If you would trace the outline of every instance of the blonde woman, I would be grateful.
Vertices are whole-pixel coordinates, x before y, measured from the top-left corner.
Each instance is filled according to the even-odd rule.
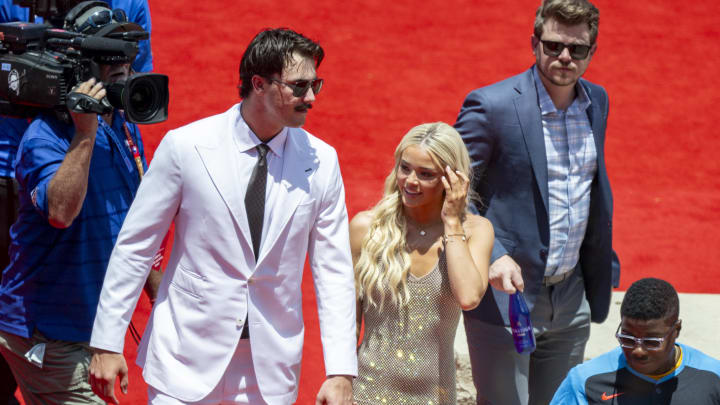
[[[461,309],[468,310],[476,307],[487,289],[489,260],[494,237],[492,227],[488,220],[467,212],[471,171],[468,153],[458,133],[446,123],[432,123],[415,126],[403,137],[394,154],[395,166],[385,181],[384,194],[373,210],[358,213],[350,223],[351,245],[355,267],[358,307],[358,335],[364,319],[365,324],[363,338],[358,351],[359,374],[354,384],[355,401],[359,404],[455,404],[455,368],[453,344]]]

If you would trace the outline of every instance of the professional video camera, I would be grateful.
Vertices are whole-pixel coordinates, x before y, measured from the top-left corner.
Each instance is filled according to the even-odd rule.
[[[126,80],[104,84],[108,96],[99,102],[88,96],[72,92],[74,86],[92,77],[100,78],[100,64],[107,65],[132,62],[138,51],[138,40],[148,39],[148,33],[136,24],[127,22],[124,12],[120,9],[110,10],[105,2],[97,1],[84,1],[76,5],[60,19],[56,13],[66,13],[62,6],[73,0],[12,0],[19,5],[31,7],[32,11],[57,25],[62,21],[62,28],[46,23],[40,24],[17,22],[0,24],[0,115],[25,118],[34,116],[41,111],[52,110],[62,121],[71,122],[68,110],[83,112],[108,113],[113,107],[124,110],[127,121],[144,124],[166,121],[169,98],[167,75],[147,73],[132,74]]]

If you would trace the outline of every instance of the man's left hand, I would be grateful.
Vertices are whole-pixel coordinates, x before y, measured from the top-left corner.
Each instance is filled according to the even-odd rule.
[[[128,384],[128,368],[123,354],[100,349],[94,348],[89,371],[89,382],[92,388],[93,392],[106,402],[112,404],[120,404],[115,394],[114,390],[116,379],[120,377],[120,386],[122,394],[127,394]]]
[[[353,405],[352,376],[344,375],[336,375],[334,376],[329,376],[322,385],[318,393],[315,404],[318,405]]]

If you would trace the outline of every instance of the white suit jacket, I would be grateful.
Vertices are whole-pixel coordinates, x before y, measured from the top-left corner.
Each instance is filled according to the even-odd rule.
[[[247,136],[248,127],[242,118],[239,103],[225,113],[210,117],[169,132],[159,146],[124,223],[111,256],[92,333],[91,346],[122,353],[126,329],[157,250],[171,222],[175,221],[174,244],[158,297],[140,346],[137,361],[148,384],[183,401],[196,401],[207,395],[220,380],[234,352],[245,322],[249,322],[252,358],[260,392],[269,404],[288,404],[296,400],[304,333],[301,292],[302,269],[308,253],[316,291],[326,373],[357,375],[354,283],[343,185],[335,149],[300,128],[289,128],[284,150],[279,205],[270,221],[256,264],[244,205],[245,183],[236,178],[238,151],[233,141],[234,136]]]

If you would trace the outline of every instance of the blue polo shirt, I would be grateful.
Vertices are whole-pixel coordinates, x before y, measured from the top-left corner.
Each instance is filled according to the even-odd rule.
[[[0,177],[14,177],[14,170],[17,147],[23,134],[29,123],[29,119],[24,119],[12,118],[0,116]]]
[[[19,146],[16,173],[19,189],[19,214],[17,222],[11,227],[10,263],[3,273],[0,285],[0,330],[29,338],[36,328],[48,338],[69,341],[89,341],[100,292],[111,252],[127,212],[132,202],[140,181],[137,166],[127,145],[122,115],[115,111],[112,128],[98,117],[99,125],[90,165],[87,192],[81,211],[70,227],[61,230],[50,226],[48,220],[48,185],[64,159],[74,135],[74,126],[60,122],[50,115],[39,115],[30,125]],[[137,125],[127,124],[134,143],[138,146],[144,168],[146,167],[143,146]]]

